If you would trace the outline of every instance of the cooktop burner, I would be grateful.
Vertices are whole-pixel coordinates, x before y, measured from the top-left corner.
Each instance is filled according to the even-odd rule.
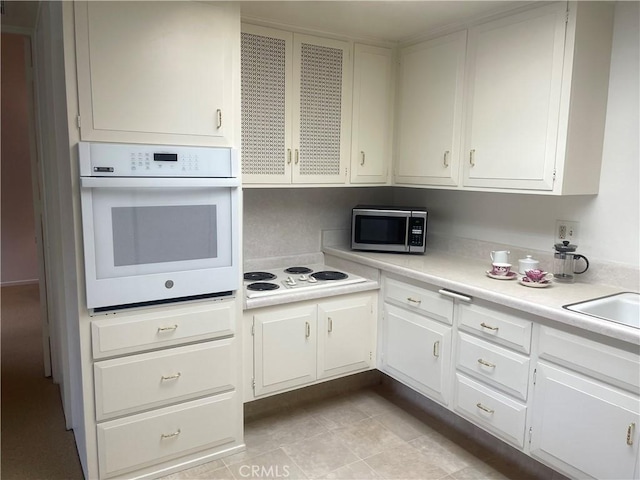
[[[350,285],[366,281],[366,279],[353,274],[341,271],[337,268],[318,263],[318,264],[301,265],[252,271],[244,273],[244,289],[246,297],[250,299],[275,295],[282,295],[299,291],[307,291],[324,288]]]
[[[340,280],[345,279],[349,276],[343,272],[333,271],[322,271],[314,273],[310,275],[318,280]]]
[[[289,267],[284,270],[285,273],[294,274],[308,274],[312,272],[313,272],[313,270],[307,267],[299,266],[295,266],[293,267]]]
[[[267,280],[272,280],[276,278],[276,275],[268,272],[257,271],[255,272],[248,272],[244,273],[244,280],[256,282]]]
[[[279,285],[273,283],[267,282],[256,282],[250,284],[246,286],[247,289],[253,291],[264,291],[275,290],[279,288],[280,288]]]

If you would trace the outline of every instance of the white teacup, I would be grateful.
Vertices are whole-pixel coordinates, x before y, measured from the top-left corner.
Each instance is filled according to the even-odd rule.
[[[490,254],[491,259],[493,263],[505,263],[503,264],[509,263],[509,257],[510,251],[491,251]]]
[[[504,276],[508,275],[511,269],[511,264],[507,263],[496,262],[492,263],[492,267],[491,274],[495,276]]]

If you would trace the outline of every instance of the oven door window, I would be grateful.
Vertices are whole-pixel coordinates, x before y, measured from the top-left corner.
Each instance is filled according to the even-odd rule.
[[[158,273],[163,273],[229,266],[232,262],[231,193],[228,188],[172,188],[108,189],[94,188],[92,192],[93,218],[93,230],[97,278],[109,278]]]
[[[403,217],[364,215],[357,215],[355,218],[355,239],[356,243],[364,244],[383,245],[405,245],[405,240],[407,229],[407,218]]]

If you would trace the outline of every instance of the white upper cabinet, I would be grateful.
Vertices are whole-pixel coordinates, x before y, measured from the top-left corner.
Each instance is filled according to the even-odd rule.
[[[352,123],[351,174],[351,183],[387,183],[391,159],[392,127],[391,129],[393,91],[392,84],[392,76],[393,62],[391,49],[355,44],[354,49],[353,112]]]
[[[464,181],[465,186],[552,190],[558,129],[564,48],[566,4],[557,4],[475,27],[469,30],[467,101],[466,105]]]
[[[347,42],[302,35],[249,25],[242,25],[242,137],[243,183],[264,183],[279,184],[296,183],[319,184],[342,184],[346,183],[350,145],[351,67],[351,45]]]
[[[395,169],[395,183],[400,184],[443,185],[457,185],[458,181],[464,68],[466,44],[466,30],[402,49],[400,53],[396,164]]]
[[[239,142],[239,39],[240,23],[239,6],[228,3],[177,2],[77,2],[75,8],[76,44],[80,125],[81,139],[87,141],[101,141],[218,146],[233,146]]]
[[[399,101],[397,105],[395,184],[414,184],[444,188],[558,195],[598,193],[605,122],[614,7],[611,2],[559,2],[523,11],[469,27],[465,46],[464,31],[403,49],[400,55]]]
[[[463,185],[467,187],[554,194],[593,194],[598,193],[605,121],[613,20],[613,4],[605,2],[568,2],[549,5],[469,29],[463,145]]]

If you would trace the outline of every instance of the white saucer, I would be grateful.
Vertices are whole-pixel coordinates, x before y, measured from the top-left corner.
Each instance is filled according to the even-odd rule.
[[[522,285],[529,287],[536,288],[544,288],[550,286],[552,282],[551,280],[544,280],[540,282],[534,282],[525,280],[526,277],[524,277],[519,279],[519,283]]]
[[[495,275],[490,272],[492,271],[486,271],[487,276],[494,279],[501,280],[510,280],[518,277],[516,272],[510,272],[505,275]]]

